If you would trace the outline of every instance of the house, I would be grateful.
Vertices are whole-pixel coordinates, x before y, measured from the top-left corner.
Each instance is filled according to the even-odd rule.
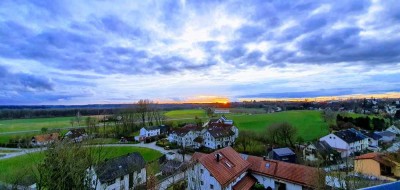
[[[230,110],[228,109],[215,109],[214,112],[216,114],[221,114],[230,113]]]
[[[303,156],[304,160],[314,162],[320,161],[320,162],[328,164],[336,164],[340,159],[340,154],[336,151],[325,141],[317,141],[310,144],[303,149]]]
[[[400,135],[400,129],[399,129],[395,126],[393,125],[389,127],[385,130],[388,131],[389,131],[397,135]]]
[[[332,133],[320,138],[320,141],[325,141],[334,149],[340,153],[342,158],[347,157],[354,154],[355,152],[359,152],[364,150],[368,148],[368,137],[360,132],[354,129],[345,129],[347,130],[343,130]]]
[[[385,143],[394,141],[396,137],[396,134],[392,132],[388,131],[383,131],[381,132],[374,132],[377,134],[381,136],[382,138],[379,140]]]
[[[240,189],[248,189],[256,182],[249,176],[247,171],[250,167],[250,163],[243,159],[234,149],[230,147],[226,147],[209,154],[205,154],[196,152],[191,159],[193,166],[187,169],[188,183],[188,190],[197,190],[201,189],[210,190],[216,190],[225,189],[229,190],[234,189],[239,189],[236,185],[242,180],[248,181],[248,187],[240,187]]]
[[[252,156],[248,155],[246,160],[251,164],[249,171],[250,174],[256,179],[258,183],[263,185],[264,188],[272,190],[272,189],[281,190],[279,189],[292,190],[317,189],[318,183],[325,184],[325,180],[324,175],[319,175],[323,173],[321,173],[315,168],[307,166],[285,162],[274,160],[267,159],[260,157]]]
[[[143,157],[139,153],[135,152],[123,156],[107,160],[103,163],[88,170],[88,177],[92,180],[90,181],[92,188],[98,190],[106,190],[123,189],[127,190],[142,184],[146,183],[146,176],[145,161]]]
[[[84,128],[80,128],[78,129],[74,129],[70,130],[65,134],[65,138],[70,140],[74,142],[81,142],[88,137],[88,136]]]
[[[400,177],[400,164],[392,160],[386,156],[380,153],[368,153],[359,156],[355,158],[354,163],[354,171],[366,175],[370,175],[378,177],[379,179],[388,180],[397,180],[396,178]]]
[[[203,141],[201,137],[201,131],[204,129],[200,126],[199,126],[192,124],[188,124],[181,128],[176,129],[171,131],[171,132],[168,137],[169,142],[173,143],[177,143],[179,146],[186,147],[198,148],[202,145]]]
[[[167,134],[168,128],[167,126],[163,125],[159,126],[149,126],[143,127],[140,129],[139,136],[135,136],[135,140],[138,141],[142,141],[146,139],[146,138],[155,137],[160,135]]]
[[[269,154],[269,158],[276,160],[287,162],[294,163],[296,162],[296,154],[290,149],[286,147],[284,148],[272,149],[272,150]]]
[[[380,149],[379,144],[379,140],[383,137],[373,132],[371,132],[363,131],[364,135],[368,137],[368,149],[374,151],[379,151]]]
[[[222,189],[227,190],[247,190],[252,188],[255,183],[262,184],[267,189],[281,189],[294,190],[311,189],[316,188],[319,173],[317,169],[311,167],[258,157],[248,155],[240,154],[230,147],[226,147],[209,154],[200,153],[196,152],[191,159],[191,163],[192,167],[189,167],[187,171],[188,183],[188,189],[214,189],[218,190]]]
[[[171,132],[168,138],[170,143],[176,143],[181,146],[186,147],[199,148],[202,146],[212,149],[217,149],[233,145],[238,136],[239,131],[238,128],[233,125],[233,121],[225,118],[223,115],[220,119],[211,119],[204,125],[202,127],[197,125],[189,124],[181,128],[176,129]]]
[[[49,133],[51,134],[47,134],[37,135],[31,138],[31,145],[34,146],[43,146],[54,142],[58,140],[59,140],[59,133]]]

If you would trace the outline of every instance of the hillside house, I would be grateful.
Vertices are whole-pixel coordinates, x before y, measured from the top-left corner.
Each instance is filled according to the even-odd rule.
[[[383,137],[377,134],[372,132],[367,132],[365,131],[362,133],[368,137],[368,149],[374,151],[379,151],[380,149],[379,144],[379,140]]]
[[[379,179],[388,180],[393,180],[391,181],[397,180],[400,176],[400,164],[390,159],[384,155],[380,153],[368,153],[359,156],[355,158],[354,162],[355,164],[354,171],[366,175],[370,175],[378,177]]]
[[[199,126],[192,124],[188,124],[181,128],[176,129],[171,131],[171,132],[168,137],[169,142],[173,143],[177,143],[180,146],[187,147],[198,148],[202,145],[203,141],[201,137],[202,132],[203,128]]]
[[[269,154],[269,158],[276,160],[292,163],[296,163],[296,154],[290,149],[286,147],[284,148],[272,149],[272,150]]]
[[[49,133],[51,134],[47,134],[37,135],[31,138],[31,145],[34,146],[44,146],[48,144],[52,143],[58,140],[59,140],[59,133]]]
[[[368,137],[354,129],[345,129],[347,130],[343,130],[332,133],[320,138],[320,141],[325,141],[334,149],[340,153],[342,158],[347,157],[354,154],[355,152],[359,152],[364,150],[368,148],[369,144],[368,143]]]
[[[92,188],[98,190],[128,190],[140,185],[144,184],[146,181],[146,176],[145,161],[143,157],[139,153],[135,152],[123,156],[107,160],[103,163],[88,170],[88,177],[92,180],[90,181]]]
[[[88,137],[88,136],[84,128],[79,128],[81,129],[74,129],[70,130],[65,134],[65,138],[77,143],[77,142],[81,142]]]
[[[303,149],[303,156],[304,160],[314,162],[320,162],[328,164],[336,164],[339,159],[340,161],[340,154],[331,147],[327,142],[323,141],[318,141],[310,144]]]
[[[192,167],[187,169],[188,189],[212,189],[218,190],[222,189],[227,190],[249,190],[256,183],[262,184],[267,189],[283,189],[292,190],[313,189],[316,185],[318,170],[311,167],[288,163],[259,157],[240,154],[230,147],[226,147],[209,154],[200,153],[196,152],[191,159]]]

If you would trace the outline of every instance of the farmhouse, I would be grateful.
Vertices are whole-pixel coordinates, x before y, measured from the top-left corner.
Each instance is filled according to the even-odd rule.
[[[342,158],[347,157],[351,155],[356,152],[359,152],[368,148],[368,137],[363,134],[360,132],[354,129],[345,129],[347,130],[343,130],[332,133],[320,138],[320,141],[325,141],[333,148],[340,153]]]
[[[122,189],[126,190],[131,189],[146,182],[146,176],[145,161],[143,157],[139,153],[135,152],[130,154],[105,161],[104,163],[94,167],[89,170],[88,174],[91,179],[90,183],[93,188],[97,190],[107,190]]]
[[[74,142],[81,142],[86,138],[88,137],[84,128],[79,128],[81,129],[74,129],[70,130],[65,134],[65,138],[70,140]]]
[[[31,145],[34,146],[43,146],[53,142],[59,140],[59,133],[52,133],[48,134],[37,135],[33,137],[32,137],[31,141]]]
[[[395,137],[396,139],[396,134],[392,132],[388,131],[384,131],[380,132],[374,132],[377,134],[381,136],[382,138],[381,137],[380,141],[387,143],[385,142],[390,142],[394,141]]]
[[[311,167],[288,163],[259,157],[240,154],[230,147],[226,147],[209,154],[205,154],[196,152],[191,159],[192,167],[187,169],[188,183],[188,189],[204,189],[249,190],[257,182],[262,185],[267,189],[279,189],[298,190],[310,188],[314,188],[316,185],[316,181],[318,178],[318,170]]]
[[[384,155],[379,153],[368,153],[363,155],[356,157],[354,161],[355,163],[354,171],[362,174],[375,176],[381,179],[392,180],[397,180],[394,178],[396,178],[400,177],[400,164],[390,159]]]
[[[179,146],[188,147],[199,148],[203,142],[201,135],[203,128],[199,126],[192,124],[188,124],[181,128],[173,130],[170,134],[168,138],[169,142],[173,143],[177,143]]]

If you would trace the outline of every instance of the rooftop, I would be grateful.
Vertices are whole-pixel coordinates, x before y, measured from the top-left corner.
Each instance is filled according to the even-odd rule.
[[[280,148],[271,150],[274,152],[278,155],[281,156],[294,155],[295,153],[290,149],[286,147],[284,148]]]

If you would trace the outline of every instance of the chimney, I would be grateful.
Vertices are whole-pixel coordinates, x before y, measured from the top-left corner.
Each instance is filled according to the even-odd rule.
[[[263,160],[266,161],[267,160],[266,156],[263,156]]]
[[[216,158],[217,162],[221,161],[220,160],[220,155],[221,154],[217,153]]]

